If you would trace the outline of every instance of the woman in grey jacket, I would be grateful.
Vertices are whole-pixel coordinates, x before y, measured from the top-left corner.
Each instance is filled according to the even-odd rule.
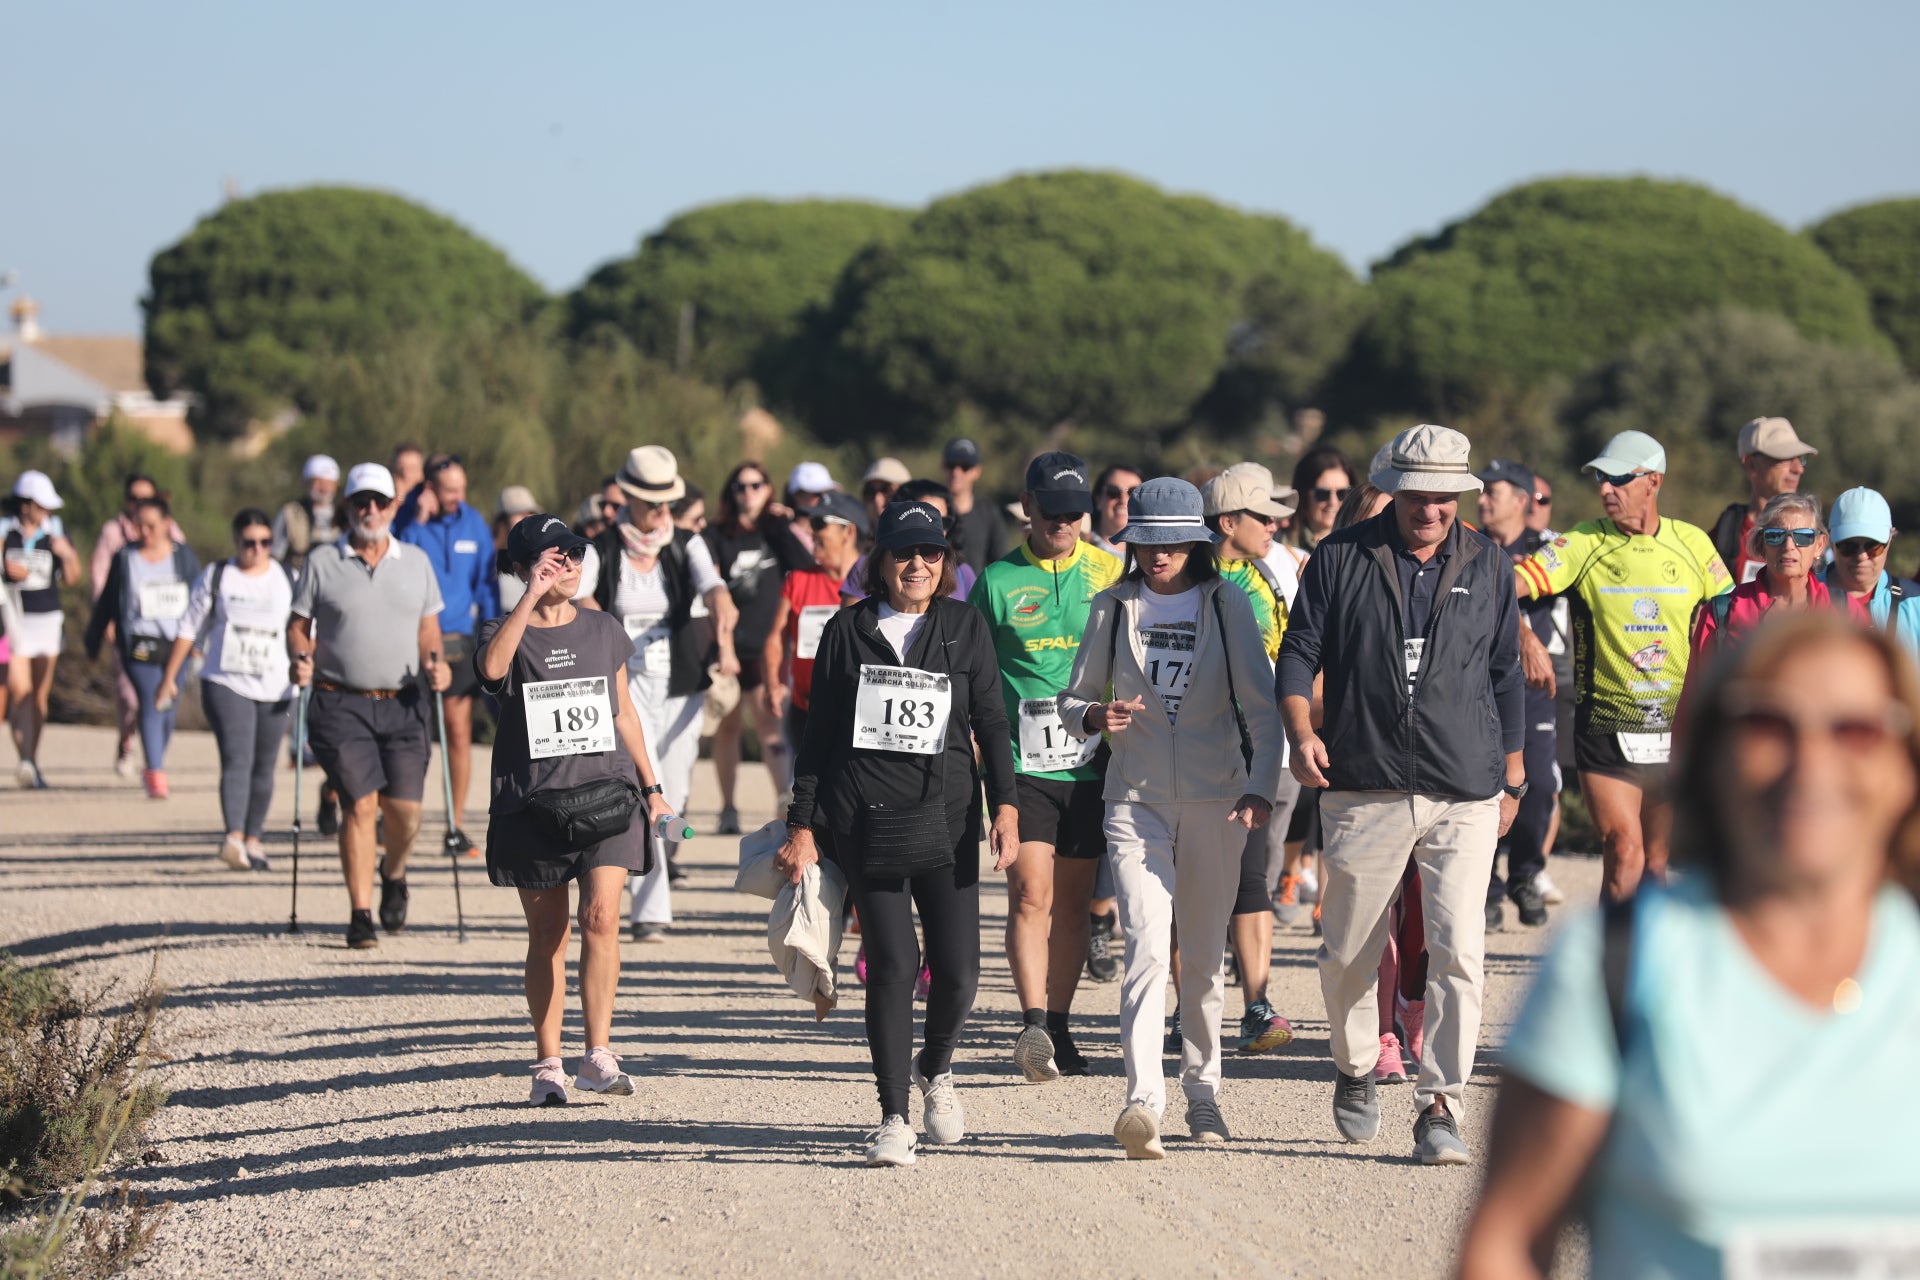
[[[1172,945],[1170,926],[1177,926],[1185,960],[1181,976],[1183,1048],[1181,1081],[1191,1134],[1197,1142],[1222,1143],[1229,1137],[1217,1103],[1221,1077],[1222,961],[1246,832],[1267,822],[1274,797],[1260,792],[1279,776],[1282,729],[1273,698],[1273,674],[1246,593],[1220,580],[1199,491],[1186,481],[1163,476],[1138,488],[1129,500],[1129,522],[1117,537],[1129,548],[1126,578],[1095,597],[1068,687],[1059,698],[1061,720],[1078,737],[1108,733],[1113,754],[1105,785],[1107,839],[1114,861],[1127,952],[1120,1023],[1129,1094],[1114,1131],[1130,1158],[1163,1158],[1158,1121],[1166,1103],[1160,1042]]]

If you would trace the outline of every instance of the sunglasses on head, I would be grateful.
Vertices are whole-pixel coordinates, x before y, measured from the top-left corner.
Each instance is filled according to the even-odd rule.
[[[903,564],[917,558],[927,565],[932,566],[940,564],[946,556],[946,548],[929,545],[919,545],[895,549],[892,554],[896,561]]]
[[[1315,487],[1310,490],[1311,500],[1317,503],[1322,503],[1342,501],[1350,491],[1350,487],[1329,488]]]
[[[1812,546],[1819,536],[1819,532],[1812,528],[1783,529],[1779,528],[1767,528],[1761,531],[1761,541],[1766,547],[1776,548],[1783,547],[1790,537],[1795,546],[1803,549]]]
[[[1617,475],[1608,474],[1597,471],[1590,472],[1597,486],[1611,486],[1617,489],[1626,487],[1652,473],[1646,472],[1634,472]]]
[[[1880,541],[1862,537],[1863,538],[1851,538],[1835,544],[1834,551],[1839,555],[1849,557],[1871,556],[1875,558],[1887,550],[1888,544]]]

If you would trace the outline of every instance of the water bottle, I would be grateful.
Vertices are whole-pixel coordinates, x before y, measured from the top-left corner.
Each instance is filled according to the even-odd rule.
[[[659,840],[676,842],[690,840],[696,835],[692,826],[684,822],[678,815],[667,813],[656,819],[654,825],[654,834]]]

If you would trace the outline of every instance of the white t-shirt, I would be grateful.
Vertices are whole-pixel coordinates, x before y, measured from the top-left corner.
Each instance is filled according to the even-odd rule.
[[[185,615],[180,620],[181,633],[198,637],[205,656],[201,679],[221,685],[254,702],[276,703],[291,695],[285,632],[294,594],[289,576],[277,562],[269,561],[263,573],[249,574],[230,561],[220,576],[220,596],[215,600],[211,585],[219,564],[208,566],[195,582]]]
[[[893,647],[904,665],[907,661],[907,655],[930,614],[930,610],[917,613],[901,613],[882,601],[878,609],[877,628]]]
[[[1269,581],[1290,610],[1300,586],[1300,578],[1310,554],[1276,538],[1267,554],[1260,562],[1266,568]]]
[[[1138,595],[1138,624],[1143,650],[1143,665],[1150,683],[1166,708],[1170,723],[1176,721],[1180,706],[1191,680],[1201,590],[1196,586],[1170,595],[1158,593],[1143,585]]]
[[[631,674],[665,682],[670,675],[671,653],[671,630],[667,623],[670,607],[663,574],[657,560],[652,570],[643,573],[633,565],[631,558],[622,556],[612,611],[624,626],[635,647],[628,664]]]

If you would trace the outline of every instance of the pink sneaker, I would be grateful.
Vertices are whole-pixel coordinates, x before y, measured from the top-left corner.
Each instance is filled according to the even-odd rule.
[[[1424,1051],[1424,1027],[1425,1005],[1424,999],[1409,1001],[1402,997],[1396,997],[1396,1022],[1400,1038],[1413,1069],[1417,1072]]]
[[[914,990],[915,998],[924,999],[929,994],[931,981],[930,968],[923,965],[917,978]]]
[[[621,1070],[619,1060],[607,1046],[596,1046],[589,1049],[582,1062],[574,1083],[575,1088],[615,1096],[628,1096],[635,1092],[631,1078]]]
[[[854,966],[854,972],[858,981],[863,985],[867,982],[868,974],[868,966],[863,943],[857,951]]]
[[[1394,1033],[1390,1032],[1380,1036],[1380,1050],[1374,1073],[1375,1080],[1380,1083],[1397,1084],[1406,1082],[1408,1078],[1401,1052],[1400,1042]]]
[[[568,1101],[565,1075],[559,1057],[549,1057],[536,1062],[532,1067],[533,1075],[530,1097],[531,1105],[542,1107],[563,1105]]]

